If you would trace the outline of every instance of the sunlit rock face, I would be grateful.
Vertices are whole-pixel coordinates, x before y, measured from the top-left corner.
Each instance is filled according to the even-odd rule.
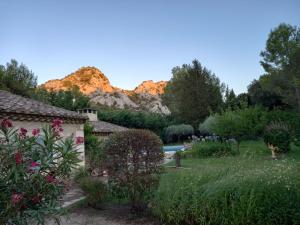
[[[164,93],[164,90],[167,84],[167,81],[165,81],[153,82],[152,80],[148,80],[143,82],[133,90],[135,91],[133,92],[138,93],[147,93],[153,95],[160,95]]]
[[[77,86],[82,93],[89,96],[92,102],[114,108],[121,109],[130,109],[138,111],[145,111],[163,114],[170,114],[169,108],[162,104],[161,96],[164,92],[164,88],[167,86],[167,81],[163,81],[155,82],[151,80],[144,81],[133,90],[125,90],[112,86],[108,78],[96,67],[83,67],[62,79],[49,80],[41,86],[49,90],[57,91],[62,90],[67,90],[73,86]]]
[[[61,90],[66,90],[73,86],[78,86],[81,92],[88,95],[94,92],[99,89],[105,92],[112,92],[116,90],[110,83],[107,77],[98,69],[94,67],[82,67],[82,68],[60,80],[56,79],[57,80],[50,80],[41,86],[44,86],[47,90],[52,90],[56,91]]]

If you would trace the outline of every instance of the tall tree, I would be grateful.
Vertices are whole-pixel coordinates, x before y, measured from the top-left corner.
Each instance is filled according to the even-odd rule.
[[[164,103],[168,106],[175,118],[177,118],[178,122],[190,124],[196,127],[202,121],[212,112],[216,112],[221,110],[223,102],[222,98],[222,94],[224,90],[224,84],[220,83],[220,80],[210,71],[201,65],[198,60],[194,60],[191,65],[184,64],[180,67],[176,67],[172,69],[173,76],[168,84],[162,97]]]
[[[262,51],[260,55],[262,56],[261,64],[267,73],[270,73],[274,71],[282,70],[291,64],[292,58],[300,47],[300,28],[296,26],[292,26],[288,24],[283,23],[271,31],[268,38],[266,43],[266,47],[264,51]]]
[[[254,81],[248,88],[248,92],[251,98],[251,102],[265,106],[269,108],[274,108],[279,107],[285,109],[292,109],[300,111],[300,36],[300,27],[293,26],[286,24],[281,24],[273,30],[270,33],[267,41],[265,50],[261,52],[262,59],[261,63],[266,72],[265,74],[260,77],[258,81]]]
[[[27,96],[29,97],[31,93],[37,85],[37,78],[32,71],[28,69],[29,68],[22,63],[20,65],[16,60],[12,59],[11,62],[7,63],[6,66],[7,67],[1,66],[0,71],[0,75],[1,83],[0,88],[6,90],[19,95]]]

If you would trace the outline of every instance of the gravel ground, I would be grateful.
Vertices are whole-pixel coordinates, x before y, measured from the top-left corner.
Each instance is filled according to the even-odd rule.
[[[61,225],[158,225],[158,223],[154,222],[151,218],[147,217],[136,217],[131,214],[130,213],[129,207],[125,206],[115,206],[102,210],[97,210],[89,207],[83,208],[79,208],[72,211],[66,215],[61,217]],[[47,225],[54,225],[57,224],[53,221],[48,221]]]

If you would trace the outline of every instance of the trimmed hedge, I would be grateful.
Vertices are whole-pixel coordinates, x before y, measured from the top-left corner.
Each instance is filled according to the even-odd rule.
[[[225,156],[236,155],[238,151],[235,151],[230,143],[224,142],[214,142],[211,141],[207,142],[202,142],[194,143],[192,148],[183,152],[181,152],[181,156],[184,158],[190,158],[188,157],[197,158],[216,157],[221,157]]]

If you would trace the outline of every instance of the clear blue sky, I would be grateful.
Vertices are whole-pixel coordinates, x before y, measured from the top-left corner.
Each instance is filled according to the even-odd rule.
[[[212,71],[223,81],[238,93],[246,91],[247,86],[254,78],[258,78],[263,71],[259,63],[259,53],[264,47],[269,31],[282,22],[289,23],[293,25],[300,25],[300,0],[252,0],[220,1],[212,0],[203,1],[175,0],[108,0],[104,1],[80,0],[0,0],[0,64],[4,64],[12,58],[24,63],[38,76],[38,84],[50,79],[61,78],[83,66],[95,66],[102,70],[108,77],[113,85],[123,88],[131,89],[144,80],[167,80],[171,78],[171,69],[175,66],[190,62],[195,58],[199,59],[202,64]]]

